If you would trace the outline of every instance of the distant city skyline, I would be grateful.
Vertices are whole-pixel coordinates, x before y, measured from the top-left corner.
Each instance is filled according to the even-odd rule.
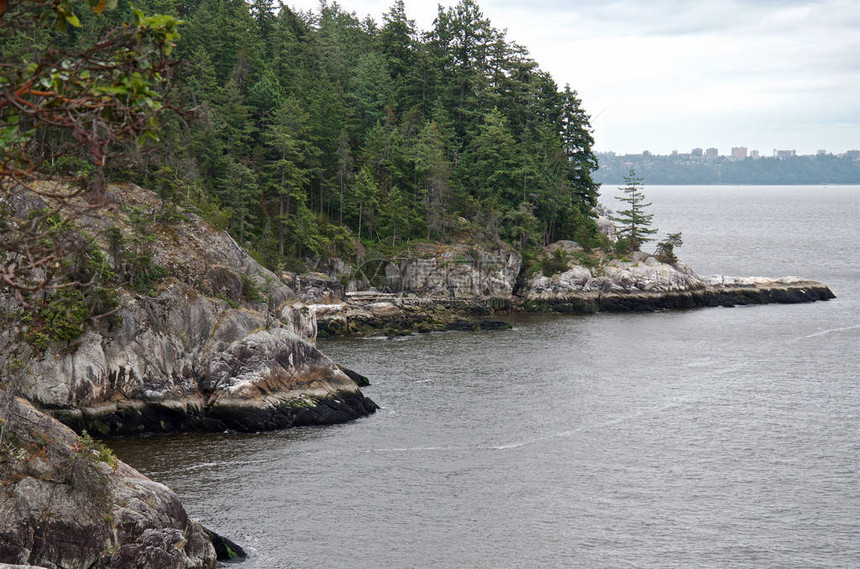
[[[527,3],[510,0],[477,0],[484,13],[496,28],[508,30],[508,38],[528,48],[533,59],[563,87],[566,82],[579,92],[594,127],[597,151],[670,154],[672,150],[701,146],[727,149],[742,144],[767,156],[774,149],[795,148],[798,154],[814,154],[825,147],[835,154],[860,147],[860,5],[860,0],[787,0],[779,3],[756,0],[708,0],[686,3],[670,0],[652,2],[585,0],[573,3],[562,0],[537,0]],[[395,0],[341,0],[340,7],[363,18],[369,15],[379,24]],[[430,29],[437,12],[437,2],[405,0],[406,12],[423,32]],[[320,0],[285,0],[288,5],[300,10],[319,10]],[[443,7],[457,4],[451,0],[442,0]]]
[[[799,152],[795,149],[781,148],[776,148],[771,151],[763,151],[746,147],[733,147],[727,152],[721,152],[720,148],[712,147],[706,148],[696,147],[687,151],[676,149],[666,153],[652,152],[647,149],[640,152],[618,152],[611,150],[598,150],[598,154],[625,155],[641,155],[668,156],[681,155],[704,156],[721,156],[732,157],[740,159],[748,157],[759,158],[757,157],[776,156],[784,157],[793,156],[814,156],[818,155],[851,156],[860,157],[860,149],[850,149],[840,152],[833,152],[827,149],[818,149],[814,152],[804,153]]]

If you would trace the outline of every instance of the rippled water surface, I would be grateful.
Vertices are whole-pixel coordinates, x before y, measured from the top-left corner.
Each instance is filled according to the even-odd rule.
[[[805,276],[827,282],[839,298],[825,303],[705,309],[642,315],[518,316],[511,331],[484,333],[440,333],[395,340],[331,340],[319,346],[336,360],[369,376],[374,384],[364,391],[383,407],[376,415],[345,425],[253,435],[183,435],[111,442],[121,458],[177,491],[193,517],[249,548],[252,557],[243,568],[311,567],[854,567],[860,558],[860,243],[860,187],[645,187],[659,228],[683,232],[686,242],[679,255],[702,274]]]

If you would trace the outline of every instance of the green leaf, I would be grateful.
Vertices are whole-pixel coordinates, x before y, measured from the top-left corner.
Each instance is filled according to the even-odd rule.
[[[70,12],[65,16],[65,20],[71,25],[80,29],[81,25],[80,21],[74,12]]]

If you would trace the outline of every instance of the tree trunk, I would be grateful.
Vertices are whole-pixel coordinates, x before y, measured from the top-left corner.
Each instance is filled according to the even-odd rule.
[[[279,217],[278,221],[279,227],[278,233],[279,251],[279,256],[282,257],[284,256],[284,240],[285,226],[284,222],[285,208],[285,199],[283,195],[279,198]]]
[[[359,245],[361,241],[362,216],[362,213],[363,203],[359,203],[359,214],[358,231],[358,235]]]

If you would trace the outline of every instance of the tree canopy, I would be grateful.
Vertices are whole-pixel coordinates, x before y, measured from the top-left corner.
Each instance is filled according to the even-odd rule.
[[[43,54],[61,47],[79,55],[71,59],[75,79],[62,84],[67,91],[78,86],[129,90],[128,107],[186,105],[195,108],[193,121],[174,114],[149,131],[128,115],[136,135],[157,134],[159,141],[152,153],[138,155],[134,164],[113,160],[108,139],[80,145],[80,133],[37,121],[28,126],[26,152],[69,170],[77,159],[95,160],[108,179],[130,179],[147,187],[170,187],[167,198],[195,205],[206,218],[226,229],[270,266],[293,266],[306,256],[350,255],[369,247],[391,248],[414,239],[451,240],[464,229],[489,240],[504,239],[523,248],[596,230],[591,221],[599,187],[591,175],[597,167],[589,119],[574,88],[558,86],[521,47],[492,25],[474,0],[463,0],[449,8],[440,7],[431,30],[418,31],[402,0],[396,0],[379,22],[359,18],[334,2],[322,2],[317,12],[300,12],[268,0],[142,0],[134,4],[144,13],[159,13],[165,26],[181,19],[170,91],[156,85],[172,71],[144,64],[136,74],[108,80],[83,75],[104,31],[137,13],[125,0],[119,0],[115,11],[98,21],[89,12],[76,22],[60,13],[66,29],[38,30]],[[24,41],[9,33],[2,38],[4,57],[11,45],[26,52]],[[66,71],[42,66],[37,82]],[[0,136],[25,136],[9,121]],[[146,20],[148,29],[161,29],[162,20]],[[12,82],[1,85],[9,102]],[[111,107],[110,113],[128,113],[129,108]]]

